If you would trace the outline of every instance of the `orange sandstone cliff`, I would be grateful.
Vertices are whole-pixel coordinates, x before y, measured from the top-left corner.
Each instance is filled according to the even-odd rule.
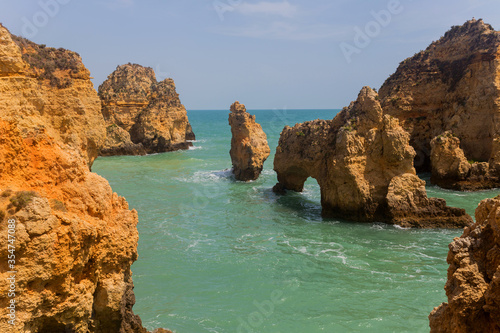
[[[250,115],[246,110],[245,106],[236,101],[230,106],[229,122],[232,133],[231,147],[230,154],[233,166],[233,172],[237,180],[248,181],[257,179],[262,171],[264,162],[268,157],[270,153],[270,149],[268,144],[266,135],[259,124],[255,122],[255,115]]]
[[[106,121],[107,131],[107,139],[101,151],[101,155],[142,155],[148,153],[157,153],[185,149],[192,145],[190,141],[196,139],[188,119],[186,109],[181,103],[172,78],[157,83],[154,71],[150,68],[134,64],[127,64],[118,67],[99,88],[99,95],[102,101],[102,112]]]
[[[500,138],[500,33],[481,20],[472,19],[461,26],[454,26],[439,40],[431,44],[428,48],[401,62],[396,72],[387,79],[379,91],[381,102],[384,112],[399,119],[403,128],[411,134],[410,142],[418,154],[414,163],[418,170],[432,171],[432,182],[444,187],[462,190],[473,190],[500,186],[500,170],[493,165],[488,164],[495,156],[494,141]],[[445,136],[449,132],[455,139],[454,154],[444,153],[442,145],[430,145],[434,138]],[[454,161],[457,155],[463,155],[470,167]],[[449,161],[444,160],[446,156],[451,157]],[[441,139],[437,142],[447,145]],[[473,166],[477,163],[486,163]]]
[[[410,145],[410,136],[400,125],[397,119],[389,115],[384,115],[377,93],[369,87],[364,87],[359,94],[357,100],[343,110],[332,120],[317,120],[284,128],[281,134],[274,162],[274,169],[277,173],[278,183],[274,188],[274,192],[283,193],[287,190],[302,191],[304,183],[309,176],[315,178],[320,186],[322,210],[323,215],[343,218],[358,221],[382,221],[408,227],[462,227],[472,223],[471,217],[462,209],[447,207],[445,200],[427,197],[425,183],[416,176],[413,161],[416,152]]]
[[[429,316],[431,332],[440,333],[466,333],[500,332],[500,197],[483,200],[475,211],[476,222],[473,226],[465,228],[462,236],[454,239],[450,245],[447,260],[449,264],[448,273],[448,279],[445,286],[448,301],[435,308]]]
[[[60,49],[48,48],[11,35],[4,27],[0,25],[0,238],[2,245],[0,249],[0,279],[5,282],[12,274],[6,257],[15,253],[15,295],[9,295],[4,291],[0,296],[0,332],[146,332],[139,317],[133,314],[132,307],[135,302],[130,266],[137,258],[137,211],[129,209],[127,202],[112,191],[107,181],[88,170],[105,140],[105,127],[100,108],[100,101],[89,79],[89,73],[76,53]],[[15,221],[15,241],[11,240],[16,250],[8,252],[7,221]],[[8,324],[10,310],[6,307],[15,299],[15,325]]]
[[[106,133],[100,109],[100,101],[90,80],[90,72],[86,69],[77,53],[67,50],[50,48],[33,43],[23,38],[13,36],[2,26],[0,44],[0,68],[2,75],[0,107],[0,117],[7,121],[15,121],[24,136],[31,131],[45,130],[48,135],[68,149],[75,149],[83,155],[90,167],[97,156],[100,148],[104,142]]]

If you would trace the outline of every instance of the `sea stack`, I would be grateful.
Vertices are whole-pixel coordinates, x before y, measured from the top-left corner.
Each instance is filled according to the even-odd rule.
[[[486,199],[481,202],[475,212],[476,222],[473,226],[465,228],[461,237],[455,238],[449,246],[447,261],[449,265],[447,281],[445,287],[448,302],[442,304],[434,309],[429,316],[431,333],[471,333],[494,332],[500,332],[500,217],[498,213],[500,209],[500,196],[493,199]]]
[[[0,280],[11,282],[15,287],[11,295],[5,288],[0,297],[0,332],[102,332],[147,333],[140,320],[131,310],[135,302],[130,265],[137,259],[138,217],[136,210],[130,210],[125,199],[114,193],[106,180],[88,170],[103,144],[106,132],[97,94],[90,79],[90,74],[83,64],[79,55],[71,51],[46,47],[12,35],[0,24],[0,241],[12,245],[11,251],[5,246],[0,247]],[[11,300],[15,300],[15,320],[12,325],[8,321],[12,313]],[[7,262],[8,255],[13,261]]]
[[[442,187],[460,190],[475,190],[500,186],[500,170],[493,165],[488,165],[495,157],[494,141],[500,138],[500,67],[500,33],[481,20],[472,19],[459,26],[454,26],[439,39],[424,50],[401,62],[395,73],[388,78],[380,89],[379,94],[384,112],[399,119],[403,128],[411,134],[411,144],[417,153],[415,164],[417,171],[432,171],[432,181]],[[437,147],[430,144],[436,138],[438,144],[444,144],[442,138],[453,135],[456,156],[447,162],[438,154],[431,152]],[[470,167],[454,159],[462,154],[457,149],[464,151],[462,160],[470,161]]]
[[[263,164],[270,154],[270,149],[267,141],[267,137],[262,129],[261,125],[255,122],[255,115],[248,114],[244,105],[237,101],[230,106],[229,123],[231,127],[232,137],[230,154],[233,166],[233,172],[237,180],[245,181],[256,180],[259,176],[263,168]]]
[[[158,153],[186,149],[192,146],[191,142],[195,137],[188,119],[186,109],[181,103],[172,78],[157,82],[153,69],[135,64],[125,64],[118,67],[99,88],[99,96],[102,102],[102,113],[106,122],[107,138],[104,146],[101,150],[101,155],[105,156],[114,155],[142,155],[152,153]]]
[[[448,207],[443,199],[428,198],[425,189],[425,182],[418,178],[413,167],[415,152],[410,145],[410,136],[400,125],[398,119],[384,114],[377,93],[369,87],[364,87],[359,94],[357,99],[344,109],[332,120],[316,120],[284,128],[281,134],[274,161],[274,169],[277,173],[278,183],[273,190],[278,193],[284,193],[288,190],[301,191],[307,178],[314,177],[320,186],[322,211],[323,216],[370,222],[379,221],[396,224],[406,227],[463,227],[472,224],[472,218],[462,209]]]

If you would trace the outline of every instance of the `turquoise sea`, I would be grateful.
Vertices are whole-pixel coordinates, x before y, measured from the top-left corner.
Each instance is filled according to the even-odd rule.
[[[131,207],[139,211],[139,259],[132,267],[137,302],[134,309],[148,329],[164,327],[179,333],[214,332],[270,332],[274,333],[333,332],[429,332],[427,314],[447,298],[443,289],[446,279],[448,245],[462,230],[405,230],[381,223],[356,223],[321,218],[319,187],[314,179],[308,179],[304,192],[278,197],[270,190],[277,180],[271,165],[282,126],[319,118],[331,120],[339,110],[250,110],[266,132],[272,152],[259,179],[250,183],[237,182],[231,177],[229,152],[231,135],[228,123],[228,111],[189,111],[188,115],[197,137],[192,150],[138,157],[116,157],[98,158],[92,170],[108,179],[114,190],[127,199]],[[445,198],[449,204],[465,208],[471,215],[480,200],[500,194],[500,190],[460,193],[428,186],[429,195]]]

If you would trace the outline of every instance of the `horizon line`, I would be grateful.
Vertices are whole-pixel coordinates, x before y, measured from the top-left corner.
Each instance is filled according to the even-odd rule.
[[[331,110],[342,110],[342,108],[260,108],[256,109],[252,108],[253,109],[247,109],[247,111],[263,111],[284,110],[309,110],[313,111],[320,110],[326,110],[324,111]],[[222,109],[190,109],[186,108],[187,111],[224,111],[228,111],[230,110],[226,108]]]

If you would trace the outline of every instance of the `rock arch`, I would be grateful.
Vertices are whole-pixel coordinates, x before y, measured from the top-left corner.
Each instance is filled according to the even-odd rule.
[[[340,217],[358,221],[383,221],[408,226],[463,226],[473,222],[464,210],[447,207],[442,199],[429,199],[426,194],[425,183],[416,176],[413,161],[416,151],[409,145],[410,136],[400,125],[396,118],[384,114],[376,92],[368,87],[364,87],[359,94],[357,100],[344,109],[332,120],[318,120],[297,124],[293,127],[285,127],[281,134],[274,162],[274,169],[277,173],[278,183],[273,190],[278,193],[283,193],[287,190],[302,191],[304,183],[309,176],[315,178],[320,186],[322,210],[324,216]]]

